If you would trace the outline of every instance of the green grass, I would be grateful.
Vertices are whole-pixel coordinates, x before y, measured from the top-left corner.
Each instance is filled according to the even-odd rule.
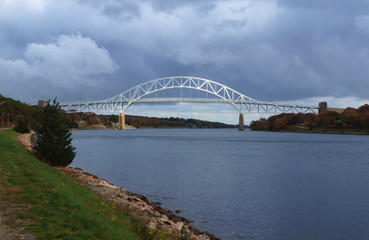
[[[27,223],[26,230],[31,232],[41,239],[146,239],[146,233],[143,222],[108,203],[72,178],[65,174],[39,161],[19,144],[16,139],[17,133],[11,130],[0,131],[0,186],[1,200],[0,204],[2,208],[11,209],[13,213],[10,223],[16,225],[20,222]]]

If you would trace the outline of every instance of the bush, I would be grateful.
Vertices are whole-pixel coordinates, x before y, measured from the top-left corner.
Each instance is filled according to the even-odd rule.
[[[40,160],[52,166],[59,166],[63,167],[69,165],[73,160],[75,156],[74,148],[71,144],[72,139],[71,137],[71,133],[67,125],[66,113],[62,112],[58,103],[56,103],[56,97],[51,105],[50,103],[50,99],[46,107],[37,109],[35,115],[36,121],[33,127],[36,133],[35,138],[36,143],[34,148],[36,157]]]
[[[27,124],[23,119],[22,119],[18,121],[16,127],[15,125],[14,130],[20,133],[29,133],[30,131],[30,129]]]

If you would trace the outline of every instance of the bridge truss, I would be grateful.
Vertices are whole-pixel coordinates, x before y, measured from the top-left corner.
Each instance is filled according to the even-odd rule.
[[[230,104],[240,113],[257,112],[274,114],[275,113],[318,113],[319,107],[271,103],[259,101],[242,94],[235,90],[217,82],[203,78],[184,76],[176,76],[174,77],[166,77],[145,82],[129,89],[113,97],[104,100],[79,102],[60,103],[61,108],[66,111],[87,112],[123,112],[134,103],[165,102],[191,102],[214,103],[226,103]],[[214,97],[198,98],[184,97],[160,98],[147,98],[146,96],[153,94],[157,92],[172,89],[184,89],[193,89],[207,93]]]

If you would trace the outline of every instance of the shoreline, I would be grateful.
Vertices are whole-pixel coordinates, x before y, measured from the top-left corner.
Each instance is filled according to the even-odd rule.
[[[348,135],[361,135],[366,136],[364,135],[369,135],[369,133],[361,132],[353,132],[335,131],[325,131],[321,130],[303,131],[296,131],[282,130],[278,131],[260,130],[255,130],[249,129],[252,131],[269,132],[289,133],[303,133],[320,134],[331,134]]]
[[[139,128],[133,127],[127,127],[123,130],[130,130],[135,129],[133,130],[148,129],[237,129],[236,127],[234,128],[199,128],[181,127],[167,127],[169,128],[161,127],[156,128],[152,127],[143,127]],[[120,130],[119,128],[115,128],[99,127],[82,127],[80,128],[75,128],[71,129],[72,131],[85,130]]]
[[[92,191],[125,210],[131,214],[149,223],[146,226],[149,231],[158,231],[156,230],[167,232],[176,236],[181,236],[181,234],[185,234],[191,240],[221,240],[212,234],[207,232],[203,232],[193,227],[190,223],[195,222],[178,215],[175,215],[181,212],[178,210],[173,211],[162,207],[160,202],[152,202],[146,196],[139,194],[130,192],[121,187],[116,186],[110,183],[106,180],[100,178],[77,167],[72,166],[68,166],[64,168],[56,168],[70,175],[86,184]]]
[[[54,168],[69,175],[88,187],[96,194],[100,196],[104,199],[115,204],[116,206],[147,223],[146,228],[153,233],[159,232],[168,233],[173,236],[182,237],[184,236],[191,240],[221,240],[211,233],[201,231],[191,225],[193,221],[177,215],[181,211],[177,210],[173,211],[162,207],[160,202],[153,202],[143,195],[130,192],[121,187],[113,185],[106,180],[98,177],[79,168],[72,166],[65,167],[56,167]],[[33,151],[32,147],[34,144],[32,134],[19,134],[17,139],[21,144],[22,146],[32,153]]]

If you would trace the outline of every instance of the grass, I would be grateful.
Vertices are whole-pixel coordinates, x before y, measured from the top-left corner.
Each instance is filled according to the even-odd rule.
[[[12,211],[9,223],[15,226],[26,223],[26,231],[33,232],[39,239],[146,239],[146,231],[142,221],[117,208],[112,204],[104,200],[79,183],[71,177],[39,161],[31,154],[26,151],[16,140],[17,133],[11,130],[0,131],[0,183],[1,205],[4,211]]]

